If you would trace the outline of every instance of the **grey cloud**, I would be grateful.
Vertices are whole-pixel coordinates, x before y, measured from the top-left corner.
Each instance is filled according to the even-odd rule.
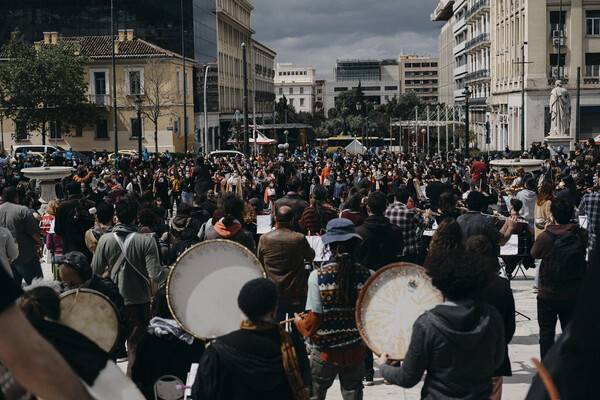
[[[439,23],[434,23],[429,20],[429,16],[437,4],[437,0],[381,0],[368,3],[356,0],[307,0],[303,1],[275,0],[257,0],[253,2],[255,8],[252,14],[252,26],[256,32],[255,39],[274,49],[278,53],[277,62],[292,62],[299,65],[316,67],[318,78],[331,79],[336,59],[397,57],[403,49],[405,54],[410,53],[437,55],[437,39]]]

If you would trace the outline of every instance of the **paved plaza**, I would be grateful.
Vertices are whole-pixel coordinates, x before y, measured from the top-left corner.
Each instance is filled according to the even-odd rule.
[[[535,374],[535,369],[531,361],[532,356],[539,358],[538,331],[536,304],[536,298],[532,289],[534,270],[525,271],[527,281],[521,272],[511,283],[515,299],[517,311],[532,319],[528,320],[522,316],[517,314],[516,319],[516,332],[509,346],[509,350],[513,375],[512,377],[505,377],[503,389],[503,398],[513,400],[524,399],[527,393],[532,379]],[[385,385],[381,377],[376,362],[375,365],[375,373],[374,386],[364,388],[364,399],[377,399],[388,398],[408,400],[420,400],[421,383],[410,389],[404,389],[394,385]],[[337,379],[328,393],[327,399],[335,400],[342,399]],[[44,262],[43,267],[45,278],[52,278],[50,265]],[[120,367],[125,371],[126,363],[119,363]],[[557,327],[557,332],[560,332],[560,327]]]
[[[516,319],[516,330],[513,338],[509,346],[509,350],[513,376],[504,378],[503,399],[512,400],[524,399],[529,389],[531,381],[535,374],[535,368],[531,361],[532,356],[539,359],[538,330],[536,303],[536,296],[532,290],[533,280],[535,274],[533,270],[525,271],[528,280],[524,279],[521,273],[511,282],[517,311],[531,318],[531,321],[517,314]],[[422,383],[410,389],[406,389],[393,385],[385,385],[379,373],[376,361],[375,364],[375,373],[374,386],[364,388],[364,399],[381,399],[386,398],[408,400],[419,400]],[[328,392],[327,400],[342,400],[338,380]],[[559,325],[556,332],[560,332]]]

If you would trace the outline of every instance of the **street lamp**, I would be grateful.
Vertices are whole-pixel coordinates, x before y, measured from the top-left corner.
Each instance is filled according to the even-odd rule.
[[[362,110],[363,106],[362,102],[356,102],[356,109],[360,114],[361,112],[361,122],[362,124],[361,129],[362,143],[366,148],[365,133],[364,124],[364,120]]]
[[[290,131],[286,130],[282,133],[285,135],[285,144],[288,144],[288,138],[289,132]]]
[[[473,93],[469,90],[468,86],[465,86],[465,90],[461,93],[464,95],[465,99],[466,108],[465,119],[465,157],[469,159],[469,96]]]
[[[142,158],[142,134],[141,113],[142,105],[143,101],[141,99],[139,95],[137,95],[134,101],[134,107],[137,113],[138,133],[137,131],[138,150],[138,154],[140,162],[141,162]]]

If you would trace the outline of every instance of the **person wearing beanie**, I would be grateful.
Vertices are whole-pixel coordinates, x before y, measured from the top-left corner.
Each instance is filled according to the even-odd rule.
[[[197,399],[231,400],[242,399],[246,400],[273,399],[309,400],[310,372],[305,350],[299,342],[294,342],[281,325],[273,322],[277,309],[277,289],[273,282],[265,278],[259,278],[247,282],[242,288],[238,296],[238,305],[246,318],[241,323],[240,329],[213,340],[201,357],[195,382],[192,387],[192,398]]]

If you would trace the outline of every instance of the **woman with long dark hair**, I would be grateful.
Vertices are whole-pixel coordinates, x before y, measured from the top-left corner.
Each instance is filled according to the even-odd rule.
[[[299,224],[300,227],[305,234],[316,234],[318,235],[324,233],[327,223],[331,220],[337,217],[337,213],[334,208],[327,204],[327,189],[319,184],[313,188],[311,197],[310,206],[305,209],[300,219]]]
[[[361,238],[356,232],[353,224],[349,219],[337,218],[328,222],[326,234],[322,236],[323,244],[328,245],[332,255],[332,263],[312,272],[308,281],[307,315],[295,314],[295,323],[302,336],[309,337],[312,345],[311,354],[311,372],[313,380],[313,399],[324,400],[328,389],[339,374],[343,399],[362,399],[362,382],[364,370],[365,349],[357,329],[355,316],[357,299],[361,288],[371,275],[370,271],[355,262],[355,252]]]

